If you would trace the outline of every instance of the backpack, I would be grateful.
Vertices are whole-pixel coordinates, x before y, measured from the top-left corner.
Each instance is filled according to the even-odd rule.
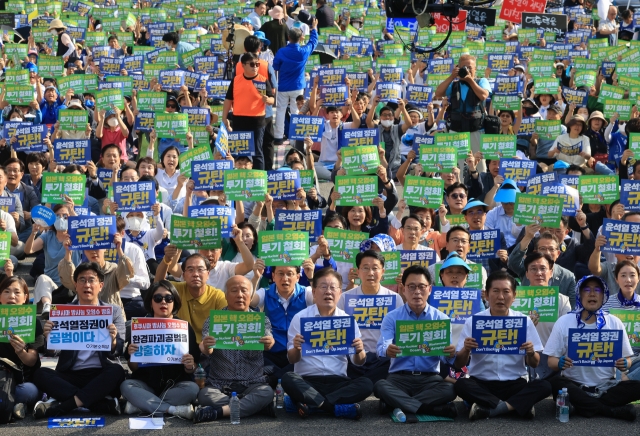
[[[12,418],[15,401],[15,383],[12,366],[16,366],[11,362],[11,366],[6,365],[7,360],[3,358],[0,362],[0,424],[6,424],[10,422]]]

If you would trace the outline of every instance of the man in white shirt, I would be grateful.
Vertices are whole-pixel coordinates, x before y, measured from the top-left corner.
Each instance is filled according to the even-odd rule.
[[[543,348],[533,322],[526,316],[526,341],[520,347],[520,354],[477,353],[472,352],[480,346],[472,336],[472,326],[476,317],[522,317],[526,315],[510,309],[516,295],[516,280],[505,271],[498,271],[488,276],[486,284],[486,297],[490,308],[467,319],[457,345],[457,355],[454,366],[460,368],[467,365],[470,377],[459,379],[454,385],[456,394],[472,405],[469,416],[472,421],[506,414],[515,410],[519,416],[531,419],[535,416],[534,404],[548,397],[551,392],[551,384],[545,380],[536,380],[527,382],[527,365],[536,368],[540,359],[539,353]]]
[[[340,117],[340,112],[336,106],[330,106],[326,108],[326,116],[329,120],[325,121],[324,131],[321,140],[321,148],[319,160],[315,163],[314,167],[318,179],[327,180],[331,180],[331,171],[334,167],[338,158],[337,151],[338,153],[339,131],[342,124]]]
[[[338,308],[352,314],[361,330],[366,356],[366,362],[362,365],[348,365],[348,376],[353,379],[362,376],[369,378],[374,383],[387,377],[389,371],[390,359],[386,357],[379,357],[377,353],[377,344],[380,337],[382,322],[386,313],[403,306],[404,303],[400,295],[393,291],[384,287],[380,283],[384,273],[385,258],[380,253],[372,250],[368,250],[357,254],[356,259],[357,272],[361,285],[343,293],[338,303]]]
[[[606,283],[599,277],[591,275],[583,278],[576,284],[576,309],[560,318],[555,324],[543,352],[548,356],[548,365],[553,370],[562,372],[550,380],[555,400],[558,390],[567,389],[571,405],[578,414],[586,417],[603,416],[631,421],[636,420],[636,411],[631,403],[640,399],[640,381],[632,380],[616,381],[616,370],[625,371],[630,367],[633,354],[623,323],[616,317],[604,312],[602,308],[609,298],[609,292]],[[567,356],[570,329],[579,329],[587,333],[593,333],[601,329],[618,331],[622,341],[622,357],[615,361],[615,366],[574,366],[573,360]]]
[[[365,400],[373,391],[373,384],[370,379],[363,377],[352,380],[347,377],[347,361],[349,357],[354,365],[363,365],[367,359],[359,328],[355,324],[355,338],[351,344],[355,351],[353,355],[302,356],[302,346],[304,339],[302,332],[302,319],[318,317],[346,317],[346,313],[336,307],[342,291],[342,276],[337,272],[329,268],[324,268],[315,273],[312,284],[314,300],[316,304],[305,309],[296,314],[290,324],[287,347],[289,361],[294,364],[294,372],[286,373],[282,378],[282,386],[293,402],[300,416],[304,418],[309,415],[311,407],[319,408],[334,416],[355,419],[361,418],[361,414],[358,402]]]
[[[262,25],[261,17],[266,14],[267,7],[265,2],[258,0],[254,5],[254,11],[250,13],[247,17],[250,21],[254,31],[259,30]]]

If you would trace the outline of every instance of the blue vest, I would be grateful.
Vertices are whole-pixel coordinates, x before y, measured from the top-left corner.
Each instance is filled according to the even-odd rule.
[[[305,287],[296,284],[293,294],[286,310],[280,302],[280,298],[277,292],[275,284],[271,284],[265,291],[264,312],[271,322],[272,334],[275,340],[275,343],[270,352],[281,352],[287,350],[288,329],[293,318],[296,314],[307,307]]]

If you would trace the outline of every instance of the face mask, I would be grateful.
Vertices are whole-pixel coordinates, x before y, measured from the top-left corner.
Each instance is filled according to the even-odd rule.
[[[110,118],[107,122],[108,125],[112,127],[116,127],[118,125],[118,121],[114,118]]]
[[[538,111],[534,108],[525,107],[523,109],[526,115],[532,115],[536,113]]]
[[[86,100],[85,102],[85,106],[90,108],[94,107],[94,102],[90,100]]]
[[[58,34],[59,33],[55,30],[51,30],[49,33],[53,36],[57,36]]]
[[[128,226],[130,231],[140,231],[143,222],[142,218],[138,217],[128,217],[127,220]]]
[[[62,217],[57,217],[54,223],[54,226],[56,230],[60,231],[64,231],[68,230],[68,220]]]
[[[170,49],[171,51],[172,47],[170,43],[166,43],[166,47],[169,51]]]
[[[381,120],[381,123],[383,127],[391,127],[393,124],[393,120]]]
[[[21,122],[24,120],[21,118],[14,118],[9,121],[13,122]]]

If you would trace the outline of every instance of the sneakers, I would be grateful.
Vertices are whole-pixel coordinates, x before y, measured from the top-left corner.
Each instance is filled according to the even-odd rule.
[[[353,419],[355,420],[360,419],[362,415],[359,404],[356,403],[352,404],[339,404],[334,406],[334,413],[336,417],[340,417],[348,419]]]
[[[525,419],[534,419],[535,417],[535,408],[533,405],[531,408],[524,416]]]
[[[277,417],[276,412],[276,408],[274,402],[269,402],[261,411],[262,414],[272,418],[276,418]]]
[[[631,422],[636,420],[636,411],[633,405],[629,404],[624,406],[610,408],[612,413],[611,417],[618,419],[626,420]]]
[[[212,406],[198,406],[195,410],[193,416],[193,422],[194,424],[198,423],[214,421],[218,419],[218,415],[216,409]]]
[[[458,415],[455,403],[451,402],[444,405],[434,407],[432,413],[433,415],[455,419]]]
[[[286,412],[289,413],[297,413],[297,409],[295,404],[294,403],[291,399],[289,395],[284,395],[284,407]]]
[[[476,420],[489,418],[490,414],[490,413],[489,409],[481,407],[481,406],[476,403],[474,403],[471,408],[469,415],[469,420],[473,421]]]
[[[14,405],[13,412],[13,416],[16,418],[20,419],[24,419],[25,418],[26,408],[24,403],[17,403]]]
[[[296,403],[296,408],[298,412],[298,413],[302,418],[306,418],[310,415],[310,411],[308,406],[306,404],[300,403]]]
[[[43,303],[41,315],[41,317],[43,320],[47,320],[49,319],[49,315],[51,308],[51,303],[46,302],[48,303]]]
[[[101,400],[100,400],[90,407],[90,411],[97,413],[102,413],[114,415],[120,415],[121,413],[120,407],[118,399],[108,396]]]
[[[125,406],[123,413],[123,414],[128,415],[139,414],[141,411],[142,410],[138,408],[128,401]]]
[[[34,419],[41,419],[47,417],[55,417],[62,414],[59,408],[60,402],[56,401],[56,400],[52,398],[45,402],[43,401],[38,401],[34,407],[33,415]]]
[[[379,411],[380,415],[387,415],[390,411],[386,403],[381,399],[379,401]]]
[[[173,416],[189,420],[192,420],[194,417],[194,410],[192,405],[190,404],[186,404],[188,405],[183,405],[175,406],[175,411],[173,414]]]

